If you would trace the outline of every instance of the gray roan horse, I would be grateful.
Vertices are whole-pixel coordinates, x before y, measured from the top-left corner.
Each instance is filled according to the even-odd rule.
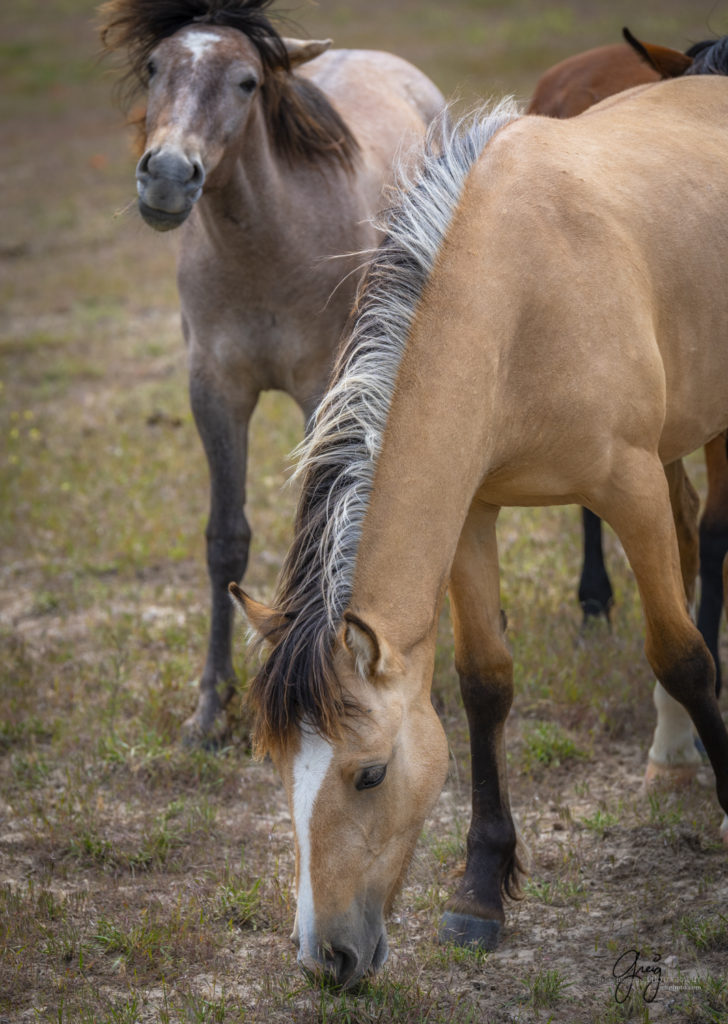
[[[258,750],[271,752],[289,795],[297,850],[297,916],[294,934],[302,967],[348,985],[383,963],[387,952],[385,920],[425,818],[440,791],[448,765],[447,742],[430,698],[439,609],[449,586],[457,667],[472,740],[472,814],[465,873],[441,923],[442,938],[492,947],[504,921],[503,896],[517,885],[518,859],[507,786],[504,729],[513,694],[512,662],[501,616],[495,525],[501,505],[581,504],[603,517],[619,536],[637,578],[646,622],[646,653],[657,679],[689,711],[715,772],[719,802],[728,812],[728,736],[716,701],[714,663],[688,612],[668,482],[680,460],[728,426],[728,80],[698,76],[638,87],[569,120],[517,115],[507,105],[443,142],[399,202],[357,302],[355,322],[302,453],[302,489],[295,534],[271,610],[231,588],[271,650],[251,686]]]
[[[104,45],[127,54],[131,97],[137,84],[148,89],[142,153],[137,169],[138,206],[145,221],[158,231],[180,228],[178,279],[184,337],[188,346],[191,406],[208,460],[211,485],[210,514],[206,534],[212,597],[211,631],[196,712],[185,726],[191,738],[214,736],[224,725],[223,709],[235,688],[231,652],[231,604],[226,584],[243,578],[251,533],[244,514],[248,422],[262,390],[286,390],[310,419],[327,382],[336,345],[353,302],[361,257],[352,254],[375,247],[381,237],[369,221],[388,202],[383,193],[398,153],[423,132],[445,103],[437,88],[412,65],[382,52],[327,50],[329,42],[304,42],[281,38],[265,15],[271,0],[113,0],[102,7]]]

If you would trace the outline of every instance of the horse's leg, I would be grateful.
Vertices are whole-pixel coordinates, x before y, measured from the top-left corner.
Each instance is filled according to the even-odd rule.
[[[724,593],[722,567],[728,553],[728,467],[727,434],[721,434],[705,446],[705,456],[708,488],[706,502],[700,522],[700,568],[701,590],[698,617],[698,626],[715,661],[717,694],[721,692],[721,675],[718,640]]]
[[[609,623],[609,615],[613,602],[613,592],[605,565],[602,544],[602,526],[600,518],[588,509],[582,507],[583,545],[583,565],[578,590],[578,598],[584,614],[583,625],[586,625],[590,617],[598,618],[602,614]]]
[[[685,708],[668,694],[658,680],[652,693],[657,715],[657,721],[652,744],[649,751],[645,782],[648,787],[656,785],[681,786],[693,779],[701,762],[700,756],[695,747],[693,724]],[[697,518],[699,507],[699,498],[684,470],[682,460],[664,467],[677,538],[683,587],[688,608],[692,610],[699,563]]]
[[[669,695],[686,708],[697,730],[715,772],[718,797],[723,809],[728,812],[728,734],[720,713],[715,693],[715,671],[713,661],[702,637],[688,614],[667,479],[658,458],[644,451],[631,450],[621,461],[619,476],[611,479],[595,507],[611,524],[620,538],[633,569],[640,590],[646,625],[646,653],[653,670]]]
[[[228,591],[228,583],[242,579],[246,568],[251,532],[244,513],[248,425],[257,400],[257,394],[246,395],[241,387],[235,406],[201,374],[193,370],[190,377],[191,407],[207,458],[210,477],[210,504],[206,535],[207,563],[211,589],[211,620],[207,655],[201,679],[196,710],[184,725],[185,738],[191,742],[218,740],[225,731],[224,708],[234,692],[236,679],[232,663],[232,638],[233,608]]]
[[[489,949],[495,947],[504,918],[503,893],[512,894],[517,884],[516,834],[509,807],[504,736],[505,722],[512,702],[513,686],[512,659],[504,641],[500,604],[498,561],[495,532],[498,508],[474,502],[459,542],[450,580],[450,596],[455,642],[455,657],[470,733],[472,780],[472,819],[468,835],[465,873],[453,898],[449,901],[440,928],[440,940]]]

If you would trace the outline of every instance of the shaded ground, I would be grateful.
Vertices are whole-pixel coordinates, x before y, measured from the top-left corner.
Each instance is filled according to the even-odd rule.
[[[461,864],[468,813],[467,739],[454,675],[448,621],[443,618],[434,692],[452,746],[452,775],[425,831],[390,929],[392,959],[380,978],[349,997],[309,989],[298,975],[288,935],[293,918],[291,829],[281,789],[269,765],[250,761],[244,721],[234,722],[230,747],[217,755],[181,750],[176,737],[192,705],[205,642],[207,594],[202,545],[207,475],[186,402],[184,353],[179,341],[173,276],[174,238],[153,236],[126,206],[133,195],[133,162],[104,77],[94,63],[88,5],[78,0],[52,0],[41,17],[30,2],[3,11],[3,89],[0,392],[0,1021],[266,1021],[724,1021],[728,1020],[728,870],[717,837],[719,814],[707,768],[683,795],[646,798],[639,788],[651,728],[650,677],[641,652],[641,625],[632,578],[615,539],[607,541],[617,597],[614,627],[579,640],[574,594],[579,556],[577,514],[570,509],[504,512],[501,530],[504,594],[516,664],[517,698],[509,735],[512,800],[532,862],[523,902],[511,907],[502,948],[488,957],[441,947],[434,942],[439,915]],[[297,15],[307,30],[357,45],[385,45],[419,61],[448,93],[458,87],[464,102],[507,90],[526,97],[540,69],[572,51],[614,39],[623,20],[645,37],[681,46],[726,27],[674,3],[633,12],[618,3],[606,14],[570,5],[460,3],[454,5],[326,3]],[[294,495],[280,487],[285,456],[300,435],[299,416],[285,399],[269,395],[256,415],[250,514],[256,533],[247,586],[267,597],[287,542]],[[616,992],[615,962],[633,949],[652,972]],[[690,472],[703,483],[699,457]]]

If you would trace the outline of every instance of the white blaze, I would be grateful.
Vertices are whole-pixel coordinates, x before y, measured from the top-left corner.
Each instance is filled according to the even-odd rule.
[[[316,733],[304,727],[301,731],[301,745],[293,763],[293,815],[299,851],[299,871],[297,901],[297,916],[299,936],[300,957],[315,956],[315,913],[311,874],[311,822],[315,803],[333,756],[333,747],[328,741]]]
[[[183,41],[184,46],[191,53],[195,64],[211,47],[220,43],[221,39],[219,35],[209,32],[197,31],[189,34]]]

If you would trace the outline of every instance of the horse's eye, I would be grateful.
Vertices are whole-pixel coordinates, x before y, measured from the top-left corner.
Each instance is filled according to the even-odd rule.
[[[373,788],[381,784],[385,777],[387,769],[386,765],[374,766],[363,769],[356,783],[357,790],[361,790]]]
[[[156,74],[157,70],[157,66],[154,60],[149,60],[146,65],[146,70],[148,78],[150,79]]]
[[[239,86],[242,92],[249,95],[253,93],[256,88],[258,83],[256,78],[252,76],[248,76],[239,83]]]

